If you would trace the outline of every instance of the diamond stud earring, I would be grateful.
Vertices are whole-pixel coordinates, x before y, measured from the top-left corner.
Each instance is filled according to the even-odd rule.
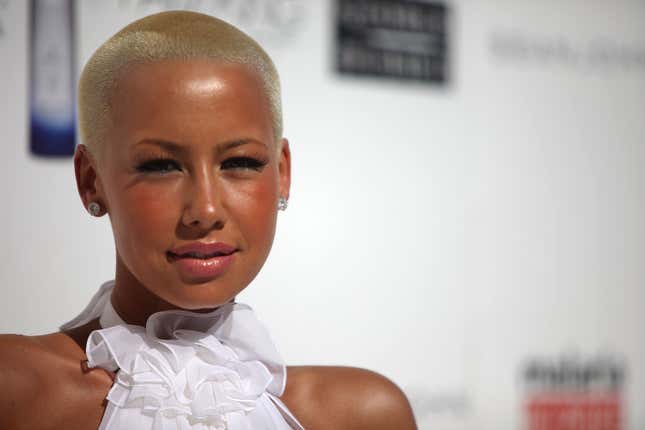
[[[87,208],[91,215],[97,217],[100,215],[101,211],[101,207],[99,203],[95,202],[91,202],[90,204],[89,202],[88,208]]]
[[[288,205],[288,201],[286,198],[282,197],[280,197],[278,203],[278,210],[284,211],[287,209]]]

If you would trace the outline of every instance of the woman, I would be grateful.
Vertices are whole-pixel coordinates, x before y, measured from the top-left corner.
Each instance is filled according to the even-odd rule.
[[[82,143],[77,148],[74,160],[78,190],[84,205],[93,216],[109,215],[116,245],[116,279],[103,285],[86,310],[56,333],[32,337],[7,335],[0,338],[0,428],[7,429],[149,429],[412,429],[416,426],[407,399],[395,385],[378,374],[359,369],[309,366],[285,367],[267,334],[247,306],[234,303],[235,296],[250,283],[265,262],[273,240],[278,209],[285,209],[290,187],[290,152],[287,140],[283,138],[278,77],[270,58],[253,40],[235,28],[210,16],[189,12],[167,12],[146,17],[127,26],[99,48],[85,66],[79,84],[79,117]]]

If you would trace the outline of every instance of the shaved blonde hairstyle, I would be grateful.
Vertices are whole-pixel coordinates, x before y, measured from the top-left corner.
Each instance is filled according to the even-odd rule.
[[[105,139],[105,132],[111,124],[111,98],[121,73],[131,65],[165,60],[200,59],[224,63],[244,64],[257,72],[262,82],[269,103],[276,142],[282,138],[282,115],[279,77],[272,60],[257,42],[235,27],[219,19],[200,13],[185,11],[170,11],[147,16],[126,26],[97,49],[84,67],[79,81],[78,98],[79,129],[82,143],[86,145],[92,154],[97,157]]]

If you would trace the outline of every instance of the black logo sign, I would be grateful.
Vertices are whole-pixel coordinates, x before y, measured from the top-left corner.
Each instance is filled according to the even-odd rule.
[[[587,392],[593,391],[614,392],[621,390],[625,379],[625,368],[618,360],[608,356],[599,356],[584,360],[574,356],[563,356],[556,360],[540,359],[533,359],[528,362],[524,371],[524,381],[528,390],[535,391],[560,392],[564,391]]]
[[[400,79],[444,83],[447,79],[447,8],[444,4],[419,1],[371,0],[337,0],[337,68],[342,73],[348,74],[391,77]]]

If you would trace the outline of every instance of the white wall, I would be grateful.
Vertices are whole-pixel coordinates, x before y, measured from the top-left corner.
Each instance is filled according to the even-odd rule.
[[[531,357],[576,353],[586,357],[606,352],[625,360],[628,371],[626,429],[645,429],[645,345],[644,336],[645,170],[645,3],[638,1],[452,1],[452,79],[446,87],[337,76],[333,68],[333,12],[330,1],[291,2],[297,18],[287,33],[255,24],[243,10],[224,10],[221,14],[247,29],[266,45],[281,73],[284,91],[285,134],[291,141],[294,173],[291,206],[281,216],[274,250],[262,273],[239,299],[252,305],[269,326],[290,363],[346,364],[379,370],[405,388],[415,405],[421,428],[513,429],[522,427],[523,386],[518,380],[524,362]],[[113,276],[114,252],[108,220],[88,217],[76,194],[71,161],[32,159],[27,146],[26,2],[10,0],[0,5],[0,94],[3,164],[0,174],[0,224],[6,227],[0,254],[0,331],[34,334],[52,331],[82,308],[100,283]],[[152,2],[83,0],[79,2],[80,64],[105,39],[122,25],[157,8],[137,5]],[[227,2],[204,1],[205,9],[212,12]],[[512,50],[499,47],[511,38],[516,44]]]

